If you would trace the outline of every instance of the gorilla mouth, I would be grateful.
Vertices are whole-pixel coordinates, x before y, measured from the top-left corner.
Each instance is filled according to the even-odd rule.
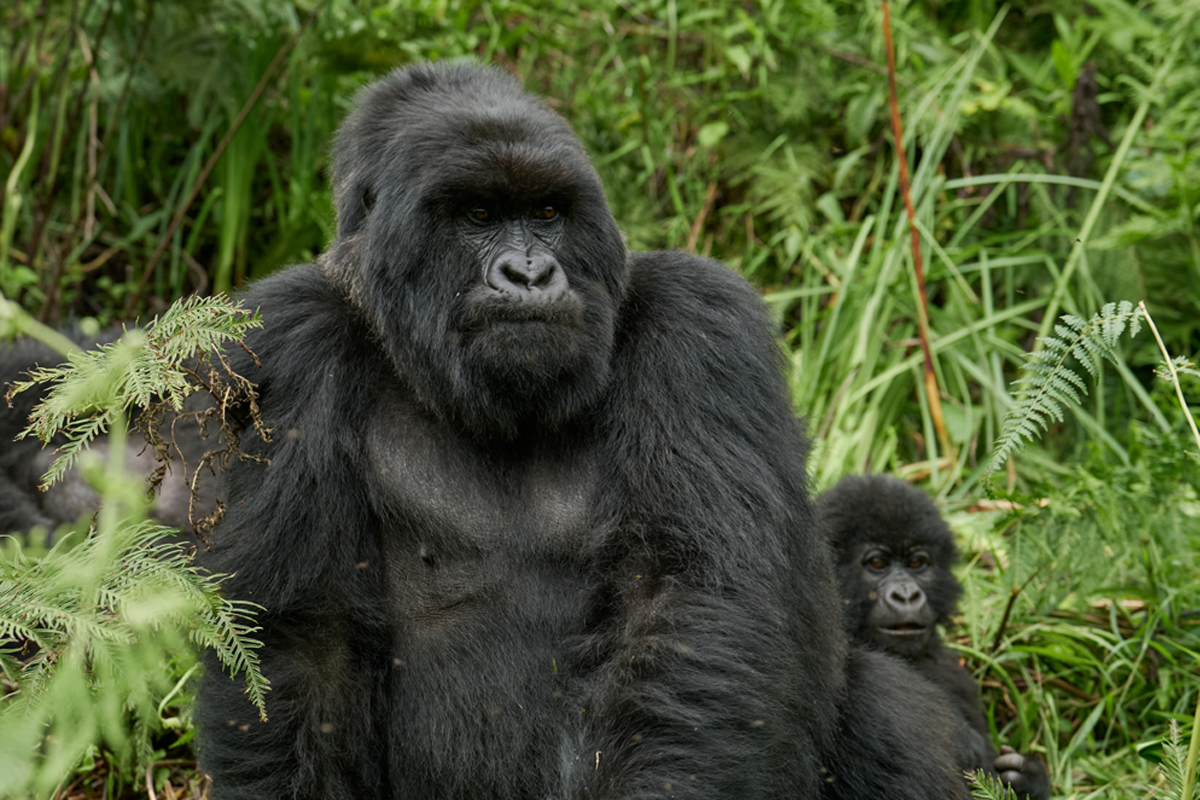
[[[584,309],[582,301],[576,294],[570,292],[555,299],[514,300],[494,295],[481,297],[471,296],[468,308],[468,323],[470,327],[485,329],[491,325],[501,323],[544,323],[580,327],[584,324]]]
[[[918,623],[908,622],[899,624],[892,626],[881,626],[880,631],[886,634],[896,636],[915,636],[923,634],[927,631],[927,627]]]

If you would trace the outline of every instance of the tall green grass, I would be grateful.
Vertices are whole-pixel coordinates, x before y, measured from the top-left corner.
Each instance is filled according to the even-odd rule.
[[[952,448],[942,453],[924,395],[909,245],[886,109],[883,42],[878,5],[824,0],[602,0],[594,3],[329,0],[325,3],[22,0],[0,11],[0,291],[46,322],[120,319],[130,304],[143,317],[183,294],[224,289],[317,254],[333,232],[326,168],[329,139],[357,86],[395,66],[424,58],[473,57],[512,70],[572,123],[597,164],[617,218],[634,248],[678,247],[719,258],[760,286],[781,327],[795,399],[818,442],[810,467],[818,489],[850,471],[890,471],[922,484],[945,506],[968,554],[963,624],[951,637],[982,682],[997,738],[1046,756],[1061,796],[1140,798],[1162,787],[1154,761],[1174,719],[1189,739],[1198,681],[1196,546],[1200,543],[1200,476],[1174,389],[1153,376],[1158,350],[1146,334],[1124,342],[1084,399],[991,480],[1004,502],[984,501],[986,463],[1014,401],[1011,382],[1061,312],[1088,319],[1107,302],[1145,300],[1174,355],[1200,350],[1200,65],[1195,2],[1174,0],[1147,6],[1119,0],[1006,8],[990,1],[893,6],[900,102],[930,301],[931,346]],[[1200,381],[1185,374],[1181,389],[1195,401]]]

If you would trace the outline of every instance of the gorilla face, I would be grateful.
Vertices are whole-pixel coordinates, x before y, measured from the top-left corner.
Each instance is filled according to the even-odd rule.
[[[420,67],[406,72],[407,80],[369,89],[339,135],[335,153],[334,179],[339,221],[338,237],[323,264],[364,310],[403,379],[426,407],[484,437],[512,437],[531,424],[557,426],[595,402],[607,384],[617,308],[623,296],[627,270],[625,250],[592,166],[564,121],[522,92],[507,76],[489,73],[485,81],[473,70],[469,81],[443,80],[426,85]]]
[[[898,480],[873,475],[847,477],[819,498],[819,506],[824,525],[837,554],[837,565],[848,630],[855,641],[872,644],[909,660],[932,656],[942,646],[934,626],[948,623],[962,589],[950,569],[957,557],[952,534],[928,496]]]
[[[931,583],[938,571],[927,548],[920,545],[896,549],[871,541],[860,547],[861,554],[857,560],[860,565],[858,593],[874,599],[866,614],[863,636],[881,648],[903,656],[914,656],[927,650],[934,635],[935,614],[929,602],[926,585]]]

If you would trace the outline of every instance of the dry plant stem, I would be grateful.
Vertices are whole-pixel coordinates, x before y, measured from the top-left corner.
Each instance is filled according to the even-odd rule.
[[[1171,376],[1178,400],[1190,427],[1195,442],[1200,449],[1200,432],[1185,400],[1174,363],[1148,310],[1144,301],[1139,301],[1139,308],[1143,315],[1155,338]],[[1189,800],[1193,797],[1198,761],[1200,757],[1200,697],[1198,697],[1184,772],[1184,783],[1180,796],[1185,800]]]
[[[882,1],[882,24],[886,48],[889,103],[894,140],[899,172],[899,182],[911,233],[913,266],[918,288],[919,301],[917,310],[918,330],[924,365],[924,383],[931,416],[943,455],[952,456],[953,452],[941,406],[940,397],[929,340],[928,326],[929,318],[927,297],[920,244],[920,234],[915,222],[915,209],[912,202],[902,127],[897,95],[895,62],[888,2]]]
[[[203,184],[261,95],[269,81],[282,64],[285,57],[326,4],[327,0],[323,0],[309,14],[300,27],[278,51],[222,139],[208,159],[193,183],[186,198],[182,202],[142,273],[135,291],[131,294],[124,311],[127,318],[132,316],[142,293],[150,277]]]
[[[988,653],[995,653],[999,648],[1002,642],[1004,632],[1016,599],[1032,581],[1037,575],[1039,571],[1035,571],[1019,587],[1015,586],[1010,590],[1010,594]]]
[[[1196,444],[1200,449],[1200,431],[1190,411],[1182,391],[1178,374],[1175,368],[1174,363],[1149,313],[1144,301],[1139,301],[1139,308],[1153,333],[1171,375],[1171,381],[1174,387],[1180,405],[1188,422]]]

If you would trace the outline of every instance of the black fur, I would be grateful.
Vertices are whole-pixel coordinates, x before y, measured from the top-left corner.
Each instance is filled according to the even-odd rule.
[[[260,724],[237,684],[210,662],[198,703],[201,764],[214,777],[213,798],[810,798],[822,793],[822,763],[833,744],[845,672],[832,565],[806,495],[805,443],[792,413],[770,324],[754,291],[719,264],[677,253],[627,253],[584,150],[564,122],[500,71],[459,64],[402,69],[365,90],[337,138],[334,163],[338,237],[316,265],[297,266],[256,284],[245,299],[264,313],[265,329],[249,338],[262,369],[235,353],[237,370],[258,383],[271,442],[247,442],[271,463],[237,462],[227,476],[228,510],[207,565],[234,574],[227,585],[235,596],[260,603],[269,721]],[[468,232],[466,215],[501,219],[519,244],[548,243],[568,285],[540,299],[532,289],[492,284],[491,250]],[[537,227],[524,212],[552,207],[559,227]]]
[[[877,475],[846,477],[818,499],[818,510],[833,545],[848,629],[855,643],[902,657],[953,705],[962,719],[975,734],[958,756],[963,769],[984,769],[1000,776],[1022,797],[1044,800],[1050,796],[1049,776],[1041,760],[1006,748],[998,757],[991,742],[975,682],[953,652],[943,644],[935,625],[949,625],[962,589],[949,567],[958,560],[953,535],[927,495],[899,480]],[[918,692],[908,689],[899,693],[915,712],[926,703]]]
[[[972,748],[978,748],[978,738],[936,686],[921,677],[903,660],[868,647],[852,644],[847,661],[847,694],[841,704],[837,744],[828,762],[826,797],[830,800],[866,800],[871,797],[892,800],[931,800],[938,798],[970,799],[960,766]]]
[[[11,406],[0,401],[0,534],[27,532],[36,527],[52,531],[63,523],[74,522],[80,515],[94,511],[96,503],[95,493],[80,482],[71,484],[77,489],[56,500],[37,490],[41,477],[53,462],[52,451],[42,452],[41,443],[34,439],[15,440],[27,425],[28,415],[45,392],[26,391],[13,397]],[[22,379],[25,373],[37,366],[53,367],[66,359],[49,347],[31,339],[21,339],[0,346],[0,391],[7,392],[12,382]]]
[[[94,514],[99,509],[99,497],[75,466],[70,469],[44,493],[37,488],[57,456],[56,448],[67,442],[61,435],[45,447],[36,437],[15,438],[27,427],[29,414],[46,395],[45,387],[38,387],[13,395],[10,405],[0,400],[0,534],[27,533],[36,528],[46,529],[48,543],[58,526],[75,523]],[[54,367],[66,362],[67,358],[51,347],[30,337],[0,344],[0,397],[16,382],[27,379],[27,373],[38,367]],[[180,477],[181,471],[177,465],[160,486],[150,512],[154,520],[173,527],[183,527],[187,524],[189,495],[186,483]],[[125,449],[125,469],[133,475],[149,476],[158,465],[140,435],[132,433]],[[98,336],[83,337],[76,330],[64,330],[64,334],[84,348],[114,341],[120,334],[119,330],[109,330]],[[195,461],[203,451],[201,438],[193,435],[187,443],[187,454]],[[106,459],[109,447],[107,436],[101,436],[89,447]]]

